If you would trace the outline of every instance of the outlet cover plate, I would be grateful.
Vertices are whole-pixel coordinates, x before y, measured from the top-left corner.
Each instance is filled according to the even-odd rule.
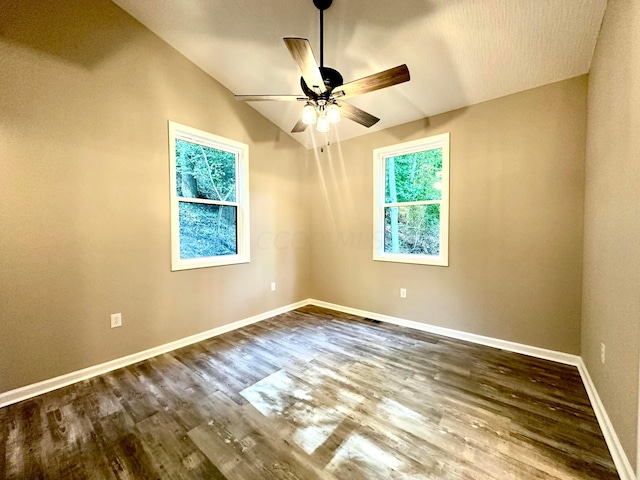
[[[120,313],[114,313],[116,314],[111,314],[111,328],[115,328],[123,326],[122,325],[122,314]]]

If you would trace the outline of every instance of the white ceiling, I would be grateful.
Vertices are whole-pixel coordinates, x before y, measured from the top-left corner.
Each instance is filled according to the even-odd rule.
[[[333,4],[325,13],[325,65],[337,69],[347,82],[405,63],[409,68],[412,81],[353,98],[351,103],[380,118],[380,122],[369,129],[345,119],[329,134],[328,140],[335,142],[579,75],[588,72],[607,0],[333,0]],[[112,0],[235,94],[300,94],[299,73],[282,40],[285,36],[308,37],[319,62],[319,12],[309,0]],[[303,104],[293,102],[251,102],[251,106],[288,133],[298,119]],[[316,142],[326,141],[313,129],[290,135],[308,148]]]

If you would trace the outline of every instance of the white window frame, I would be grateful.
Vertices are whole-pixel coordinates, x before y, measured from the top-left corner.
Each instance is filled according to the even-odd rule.
[[[449,132],[403,143],[378,148],[373,151],[373,219],[374,238],[373,243],[373,260],[417,264],[441,266],[448,266],[449,235],[449,152],[450,136]],[[428,150],[442,148],[442,173],[441,182],[442,201],[401,202],[390,204],[385,203],[385,160],[388,158]],[[395,206],[429,204],[435,204],[440,203],[440,242],[439,255],[429,255],[394,253],[384,252],[384,207]]]
[[[169,121],[170,183],[171,207],[171,249],[172,271],[245,263],[250,262],[250,228],[249,205],[249,158],[248,145],[171,121]],[[177,195],[176,174],[176,153],[175,144],[178,139],[233,153],[236,159],[236,202],[207,200],[203,199],[186,199]],[[225,255],[187,259],[180,258],[179,201],[187,201],[206,204],[236,206],[237,224],[237,253],[232,255]]]

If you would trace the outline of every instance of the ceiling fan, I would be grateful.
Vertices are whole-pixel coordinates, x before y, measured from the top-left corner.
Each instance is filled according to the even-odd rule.
[[[324,66],[324,53],[323,12],[332,5],[332,0],[312,0],[320,12],[320,66],[316,61],[309,40],[304,38],[288,37],[283,39],[291,55],[302,74],[300,82],[304,95],[235,95],[236,99],[242,101],[296,101],[305,102],[300,118],[293,128],[292,133],[303,132],[310,125],[315,123],[318,132],[329,132],[331,124],[339,122],[341,115],[368,128],[377,123],[380,119],[344,101],[345,99],[405,82],[410,80],[409,70],[405,64],[344,84],[342,76],[337,70]]]

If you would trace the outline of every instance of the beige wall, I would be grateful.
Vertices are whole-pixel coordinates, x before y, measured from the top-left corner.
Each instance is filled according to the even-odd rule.
[[[312,263],[313,297],[329,302],[492,337],[575,354],[580,352],[580,336],[586,91],[586,76],[582,76],[333,145],[315,159],[311,154],[316,186],[313,219],[314,238]],[[450,267],[437,267],[372,261],[372,149],[383,146],[450,131]],[[399,299],[399,288],[407,288],[407,299]]]
[[[0,258],[0,392],[117,358],[307,298],[309,268],[307,251],[290,247],[285,235],[306,230],[304,173],[301,147],[251,108],[234,100],[233,95],[108,0],[2,2],[0,9]],[[171,273],[167,123],[169,119],[250,144],[250,170],[252,263]],[[123,312],[124,327],[110,330],[109,313]],[[277,292],[269,292],[270,281],[278,281]],[[276,233],[284,233],[276,244]]]
[[[640,27],[640,4],[635,0],[611,0],[608,4],[600,36],[597,44],[589,79],[587,137],[585,213],[582,355],[627,456],[633,464],[636,460],[638,401],[638,366],[640,351]],[[599,351],[601,341],[606,345],[606,364],[600,362]]]

